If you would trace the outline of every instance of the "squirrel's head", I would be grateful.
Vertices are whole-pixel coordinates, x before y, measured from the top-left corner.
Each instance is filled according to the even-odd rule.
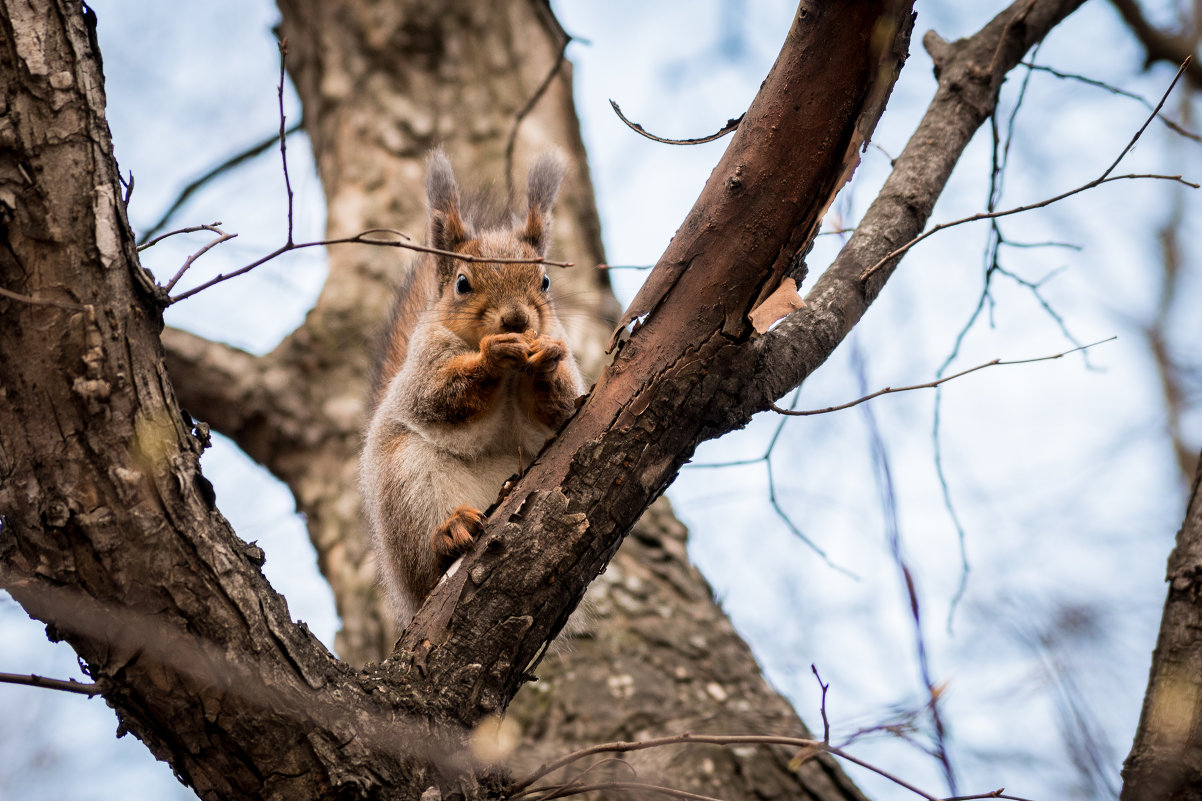
[[[551,241],[551,212],[563,174],[563,163],[554,153],[540,156],[529,170],[527,185],[527,213],[524,221],[516,217],[512,225],[479,231],[463,212],[450,162],[440,149],[429,156],[426,181],[429,210],[429,245],[439,250],[471,256],[477,260],[469,261],[435,253],[438,277],[440,301],[445,323],[473,346],[486,334],[513,332],[543,332],[553,316],[549,297],[550,277],[544,264],[532,261],[546,256]],[[498,264],[491,259],[520,261]]]

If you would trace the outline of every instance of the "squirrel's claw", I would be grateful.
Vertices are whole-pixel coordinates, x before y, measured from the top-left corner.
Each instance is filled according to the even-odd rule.
[[[441,524],[432,535],[431,546],[436,556],[444,567],[471,548],[477,535],[482,531],[484,516],[479,510],[461,504],[454,510],[448,519]]]
[[[567,345],[560,340],[542,336],[531,344],[527,362],[528,368],[531,372],[546,374],[554,372],[557,368],[560,362],[567,355]]]

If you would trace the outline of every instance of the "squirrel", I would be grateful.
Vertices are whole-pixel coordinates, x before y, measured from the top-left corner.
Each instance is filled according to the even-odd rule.
[[[377,359],[372,385],[371,411],[360,461],[360,489],[382,577],[400,626],[405,627],[451,563],[470,548],[484,521],[482,511],[495,501],[506,479],[519,472],[574,412],[576,399],[587,391],[553,307],[547,270],[538,260],[545,257],[551,240],[551,212],[565,168],[557,157],[548,153],[535,161],[528,174],[526,218],[510,216],[496,224],[464,209],[448,157],[436,149],[427,160],[428,244],[432,249],[475,257],[471,262],[441,253],[423,254],[399,289]],[[494,263],[487,259],[527,259],[519,263]]]

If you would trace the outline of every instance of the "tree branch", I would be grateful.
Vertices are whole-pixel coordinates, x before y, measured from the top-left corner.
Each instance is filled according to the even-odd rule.
[[[761,296],[769,296],[816,230],[828,200],[846,180],[879,116],[904,57],[911,19],[908,6],[883,0],[833,8],[802,5],[778,59],[698,201],[625,317],[642,320],[577,414],[494,511],[475,551],[436,589],[403,636],[393,660],[403,674],[439,685],[443,715],[469,724],[484,714],[499,712],[528,677],[544,643],[562,626],[590,580],[602,569],[640,512],[663,490],[699,441],[739,426],[745,408],[725,414],[726,402],[746,391],[753,367],[749,313]],[[485,672],[463,673],[462,664],[490,665]]]
[[[1087,349],[1116,339],[1116,337],[1109,338],[1047,356],[1013,360],[1004,360],[997,358],[991,360],[929,382],[901,387],[886,387],[851,401],[833,406],[810,410],[795,410],[782,408],[773,403],[769,408],[776,413],[788,416],[811,416],[830,413],[854,407],[883,395],[938,387],[950,381],[990,367],[1027,364],[1045,361],[1057,360],[1067,355]]]
[[[758,341],[762,408],[782,396],[816,370],[855,325],[896,268],[902,254],[891,256],[898,242],[906,242],[920,235],[955,165],[973,135],[994,110],[998,89],[1008,71],[1014,68],[1033,45],[1082,4],[1083,0],[1018,0],[972,37],[949,43],[930,31],[923,40],[936,63],[939,86],[922,120],[895,162],[893,171],[842,250],[806,296],[806,306],[788,317]],[[863,272],[879,263],[867,278]]]
[[[1143,46],[1146,54],[1145,67],[1157,61],[1165,61],[1178,65],[1196,55],[1197,39],[1181,34],[1169,34],[1155,27],[1145,16],[1137,0],[1112,0],[1112,4],[1117,9],[1129,28]],[[1195,89],[1202,89],[1202,63],[1194,58],[1187,71],[1188,79]]]
[[[1121,801],[1159,801],[1163,799],[1188,797],[1197,791],[1202,773],[1202,759],[1196,745],[1202,738],[1202,605],[1198,602],[1202,594],[1202,463],[1200,459],[1185,517],[1167,566],[1166,577],[1169,586],[1143,706],[1132,749],[1123,767]]]
[[[90,698],[100,694],[100,690],[96,684],[80,682],[74,679],[65,680],[53,679],[31,674],[22,674],[0,673],[0,683],[6,683],[24,685],[40,688],[59,690],[84,695]]]

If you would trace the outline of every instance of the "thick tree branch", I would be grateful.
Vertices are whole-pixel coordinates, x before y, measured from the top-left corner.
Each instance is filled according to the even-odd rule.
[[[273,469],[287,465],[283,453],[312,445],[310,432],[318,431],[312,408],[307,403],[304,377],[272,355],[260,356],[174,328],[165,328],[162,337],[165,350],[165,362],[176,389],[181,407],[232,439],[255,460]],[[292,476],[277,474],[283,481]]]
[[[871,52],[846,29],[834,32],[823,13],[801,12],[781,56],[691,214],[624,318],[635,329],[581,410],[493,513],[482,543],[431,597],[399,644],[401,663],[416,675],[433,676],[443,688],[448,715],[468,722],[504,703],[538,657],[539,644],[559,628],[575,602],[561,588],[568,583],[576,597],[604,563],[640,510],[665,487],[698,442],[738,426],[800,381],[827,357],[860,317],[893,266],[879,272],[870,287],[860,286],[859,273],[908,236],[897,231],[920,230],[963,147],[992,111],[1001,80],[1032,44],[1079,5],[1082,0],[1023,0],[992,21],[978,36],[950,45],[935,39],[942,85],[923,123],[870,216],[812,293],[806,306],[764,337],[752,340],[746,316],[757,300],[767,294],[816,231],[824,206],[871,127],[861,132],[855,119],[832,120],[827,99],[812,89],[822,81],[808,75],[806,37],[843,43],[857,54],[835,49],[824,56],[854,87],[871,85],[859,70],[878,76],[905,50],[895,42],[857,63],[856,55]],[[484,674],[455,674],[465,659],[480,659],[485,632],[492,636]],[[796,152],[821,152],[831,173],[822,174]],[[805,125],[817,117],[828,120],[821,146],[807,144],[820,135]],[[858,102],[869,105],[876,92],[882,105],[888,88],[876,85]],[[784,199],[761,181],[766,175],[787,188]],[[801,85],[810,92],[804,100],[789,94]],[[514,593],[499,603],[491,587]],[[855,90],[831,84],[831,97]],[[754,204],[752,197],[777,210],[774,214]],[[790,119],[789,109],[802,109],[799,120]],[[880,206],[892,206],[892,217],[880,214]]]
[[[403,636],[396,659],[408,676],[440,686],[442,713],[465,724],[502,710],[539,658],[543,644],[559,630],[590,580],[603,568],[638,515],[662,491],[698,442],[742,424],[744,419],[725,413],[729,402],[745,391],[751,359],[726,360],[752,340],[748,314],[760,298],[769,294],[813,237],[828,202],[848,176],[882,109],[905,55],[911,21],[908,5],[883,1],[800,8],[783,50],[695,206],[624,319],[643,318],[577,414],[493,513],[480,545],[431,597]],[[464,663],[488,667],[464,672]]]

